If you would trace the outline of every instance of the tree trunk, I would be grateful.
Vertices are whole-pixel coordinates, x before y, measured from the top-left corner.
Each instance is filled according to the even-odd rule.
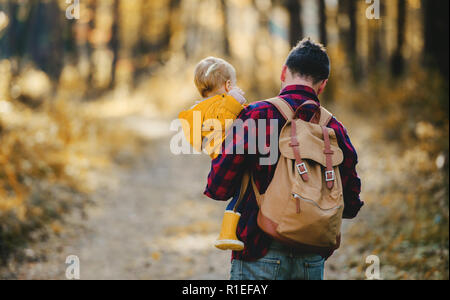
[[[61,25],[60,11],[56,0],[46,2],[34,2],[31,7],[26,26],[26,35],[20,35],[21,44],[20,49],[25,48],[25,51],[19,50],[18,52],[23,56],[23,52],[27,52],[37,67],[48,74],[54,80],[58,80],[60,74],[63,66],[63,50],[64,50],[61,31],[62,23]]]
[[[357,29],[356,8],[356,1],[354,0],[349,0],[349,4],[348,11],[350,23],[350,27],[348,39],[348,47],[349,51],[352,56],[356,56],[357,48]]]
[[[325,0],[319,0],[319,24],[320,40],[322,44],[326,46],[328,42],[327,31],[326,26],[327,28],[327,22],[326,5]]]
[[[6,11],[8,15],[9,20],[9,24],[5,31],[4,35],[1,40],[2,40],[1,46],[2,46],[0,54],[0,58],[8,58],[15,54],[17,50],[17,44],[16,33],[18,28],[18,24],[17,15],[18,5],[15,1],[9,0],[7,4],[5,5]]]
[[[49,7],[46,14],[49,16],[48,26],[49,24],[48,33],[50,36],[50,42],[47,47],[43,47],[46,49],[46,64],[49,68],[47,70],[51,78],[57,82],[61,74],[64,64],[64,43],[61,28],[63,28],[62,19],[58,3],[58,0],[52,0],[48,5]]]
[[[339,0],[339,18],[346,18],[347,22],[339,22],[345,24],[345,26],[340,25],[339,30],[339,34],[340,42],[347,53],[348,56],[352,56],[356,54],[357,44],[356,45],[357,37],[357,32],[356,5],[355,0]]]
[[[120,44],[119,35],[119,20],[120,16],[119,7],[119,0],[114,0],[113,7],[113,11],[114,19],[111,30],[111,34],[110,47],[113,53],[113,59],[111,69],[111,76],[109,88],[113,88],[115,86],[116,82],[116,73],[117,63],[119,56],[119,48]]]
[[[223,26],[222,30],[223,40],[224,52],[225,56],[230,57],[231,55],[229,38],[228,21],[228,8],[226,0],[220,0],[220,6],[222,14],[223,22]]]
[[[404,73],[404,63],[403,50],[405,38],[406,10],[406,0],[397,0],[397,28],[396,47],[395,51],[391,60],[391,70],[393,77],[397,77]]]
[[[63,43],[64,53],[65,59],[69,62],[75,64],[77,61],[77,49],[75,32],[75,28],[76,20],[66,20],[64,23]]]
[[[181,2],[181,0],[170,0],[169,7],[170,10],[169,14],[169,18],[167,24],[166,38],[164,43],[163,46],[163,50],[166,51],[169,49],[173,26],[175,12],[179,9]]]
[[[371,23],[371,37],[370,35],[371,46],[369,50],[370,55],[369,56],[369,65],[374,66],[385,68],[384,67],[389,64],[386,53],[387,53],[386,46],[385,22],[377,20],[373,20]],[[380,16],[382,19],[385,15],[386,6],[384,2],[380,1]]]
[[[88,58],[89,64],[89,68],[87,84],[89,86],[89,90],[93,90],[94,86],[92,83],[93,83],[93,75],[94,77],[93,71],[95,70],[95,66],[92,60],[94,49],[93,45],[88,41],[90,40],[86,40],[87,60]],[[97,5],[96,1],[90,1],[90,8],[92,16],[92,17],[88,24],[88,34],[90,34],[95,30],[96,22],[96,13]]]
[[[448,15],[449,7],[449,0],[423,0],[425,24],[424,36],[425,44],[424,46],[425,62],[428,67],[437,67],[443,76],[447,79],[449,78],[449,41],[448,37],[449,21]]]
[[[303,37],[303,28],[301,20],[301,5],[300,0],[286,0],[285,6],[288,11],[289,17],[289,38],[290,44],[293,48]]]
[[[360,73],[359,60],[357,53],[357,14],[356,16],[357,9],[357,5],[356,0],[339,0],[339,8],[338,6],[339,14],[339,18],[343,20],[340,21],[339,34],[340,44],[343,50],[344,50],[352,72],[354,80],[358,81],[360,77]]]

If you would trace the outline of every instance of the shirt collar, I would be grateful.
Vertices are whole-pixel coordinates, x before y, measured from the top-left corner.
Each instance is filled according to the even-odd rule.
[[[314,89],[308,86],[302,85],[289,85],[282,89],[279,95],[280,96],[286,96],[296,94],[301,94],[306,96],[309,98],[313,99],[318,102],[320,102],[316,93]]]

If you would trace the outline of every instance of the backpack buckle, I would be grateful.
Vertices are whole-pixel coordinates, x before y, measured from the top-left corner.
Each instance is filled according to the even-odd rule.
[[[304,174],[308,173],[308,170],[305,163],[304,162],[296,165],[297,171],[298,171],[300,175],[304,175]]]
[[[326,182],[334,181],[335,179],[335,174],[334,170],[330,171],[326,171],[325,174],[325,178]]]

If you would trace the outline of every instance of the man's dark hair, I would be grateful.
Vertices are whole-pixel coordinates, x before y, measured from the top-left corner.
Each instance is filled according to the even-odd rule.
[[[316,84],[321,81],[329,78],[330,74],[330,61],[327,53],[325,47],[321,44],[314,41],[309,38],[305,38],[294,47],[287,58],[286,65],[293,74],[312,79],[314,84]]]

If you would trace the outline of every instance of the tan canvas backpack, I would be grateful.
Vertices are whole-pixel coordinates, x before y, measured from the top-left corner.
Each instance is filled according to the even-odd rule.
[[[318,253],[327,253],[339,247],[340,241],[340,230],[344,205],[342,184],[338,166],[343,162],[343,151],[339,148],[334,130],[326,127],[332,118],[332,114],[322,107],[317,112],[309,123],[300,119],[292,119],[296,114],[288,103],[280,98],[264,101],[271,103],[280,111],[287,121],[281,132],[279,140],[280,158],[273,179],[264,194],[260,195],[253,179],[248,174],[244,174],[241,190],[245,189],[251,181],[260,208],[257,221],[260,228],[275,239],[293,246]],[[314,101],[306,101],[299,109],[306,105],[313,105],[320,106]]]

